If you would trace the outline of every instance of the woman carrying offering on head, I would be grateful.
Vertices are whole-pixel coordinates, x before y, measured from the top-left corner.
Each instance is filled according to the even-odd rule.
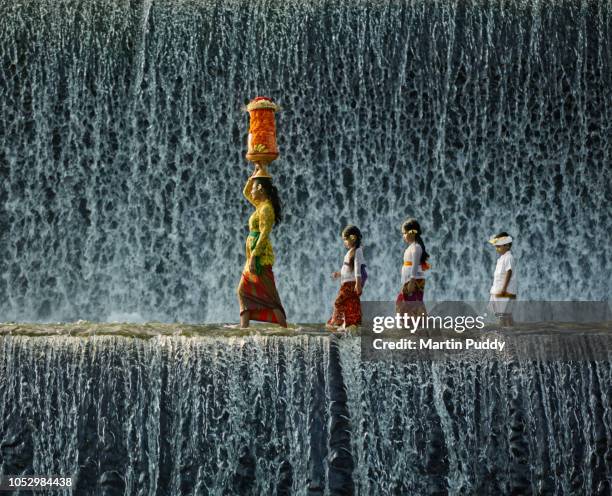
[[[402,231],[403,239],[408,245],[404,253],[401,275],[402,288],[396,300],[396,312],[402,314],[407,314],[416,316],[421,315],[426,315],[426,310],[423,304],[423,299],[425,284],[425,273],[430,267],[427,261],[429,255],[426,251],[424,243],[421,235],[421,228],[416,219],[409,219],[402,224]]]
[[[264,321],[278,324],[283,327],[287,327],[285,312],[276,288],[272,267],[274,263],[274,255],[270,238],[273,225],[281,221],[281,205],[277,189],[272,183],[271,177],[262,172],[260,166],[256,165],[254,173],[248,180],[243,191],[244,196],[255,207],[255,211],[249,218],[249,234],[246,241],[246,261],[237,291],[240,307],[240,327],[249,327],[250,320]]]

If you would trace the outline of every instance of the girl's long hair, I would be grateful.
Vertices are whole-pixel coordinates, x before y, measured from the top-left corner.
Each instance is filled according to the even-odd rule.
[[[416,230],[415,241],[420,245],[422,249],[422,253],[420,263],[422,264],[426,262],[429,257],[429,255],[426,250],[425,245],[421,236],[422,231],[420,225],[416,219],[411,218],[405,221],[402,226],[402,231],[405,232],[412,230]]]
[[[348,238],[352,235],[356,236],[355,241],[353,248],[352,254],[349,261],[349,265],[351,272],[354,268],[354,263],[355,253],[356,249],[361,246],[362,234],[358,227],[353,225],[349,225],[344,228],[342,232],[342,238]]]
[[[282,207],[279,195],[277,188],[273,184],[271,178],[260,178],[255,179],[256,182],[261,185],[266,195],[270,200],[272,204],[274,210],[275,218],[275,224],[281,223],[282,217]]]

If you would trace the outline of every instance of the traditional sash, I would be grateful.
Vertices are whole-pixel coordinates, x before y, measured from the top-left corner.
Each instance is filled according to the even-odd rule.
[[[256,246],[259,239],[260,233],[259,231],[251,231],[248,236],[252,238],[251,242],[250,247],[251,252],[254,251]],[[260,262],[260,258],[259,256],[255,256],[255,274],[260,275],[261,275],[262,270],[262,266]]]
[[[431,265],[429,263],[425,262],[420,264],[423,271],[429,270],[431,267]],[[410,261],[404,261],[403,265],[407,267],[410,267],[414,264]]]

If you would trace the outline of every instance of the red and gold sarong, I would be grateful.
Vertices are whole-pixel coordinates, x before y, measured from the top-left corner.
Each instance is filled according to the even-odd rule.
[[[337,297],[334,303],[334,308],[332,316],[328,321],[328,325],[337,326],[346,325],[344,326],[361,325],[361,308],[359,295],[355,292],[355,281],[350,281],[342,284]]]
[[[278,320],[273,310],[279,310],[286,315],[276,288],[273,271],[271,265],[265,265],[261,267],[261,274],[255,274],[247,271],[243,271],[237,291],[240,307],[240,314],[249,310],[249,316],[251,320],[269,322],[279,324]]]

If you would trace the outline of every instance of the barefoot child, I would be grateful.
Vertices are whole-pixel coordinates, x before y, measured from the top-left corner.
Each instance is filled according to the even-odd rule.
[[[512,310],[512,306],[513,302],[516,298],[517,290],[516,262],[511,252],[511,248],[513,239],[505,232],[501,232],[488,241],[495,247],[496,251],[499,255],[494,273],[493,282],[490,292],[490,304],[501,325],[513,325]]]
[[[416,316],[421,315],[426,315],[426,310],[423,301],[425,282],[425,273],[430,267],[427,261],[429,255],[426,251],[424,243],[421,236],[421,228],[416,219],[408,219],[402,226],[402,233],[404,241],[409,245],[404,252],[403,264],[401,272],[401,276],[402,288],[396,300],[396,312],[400,314],[407,314]]]
[[[344,258],[342,267],[340,272],[332,272],[332,279],[340,278],[341,286],[337,297],[334,304],[333,314],[327,323],[328,327],[333,328],[341,326],[345,327],[361,324],[361,312],[360,297],[365,279],[365,264],[363,255],[363,251],[361,247],[362,235],[359,229],[355,226],[348,226],[342,231],[342,236],[345,246],[348,250]]]

